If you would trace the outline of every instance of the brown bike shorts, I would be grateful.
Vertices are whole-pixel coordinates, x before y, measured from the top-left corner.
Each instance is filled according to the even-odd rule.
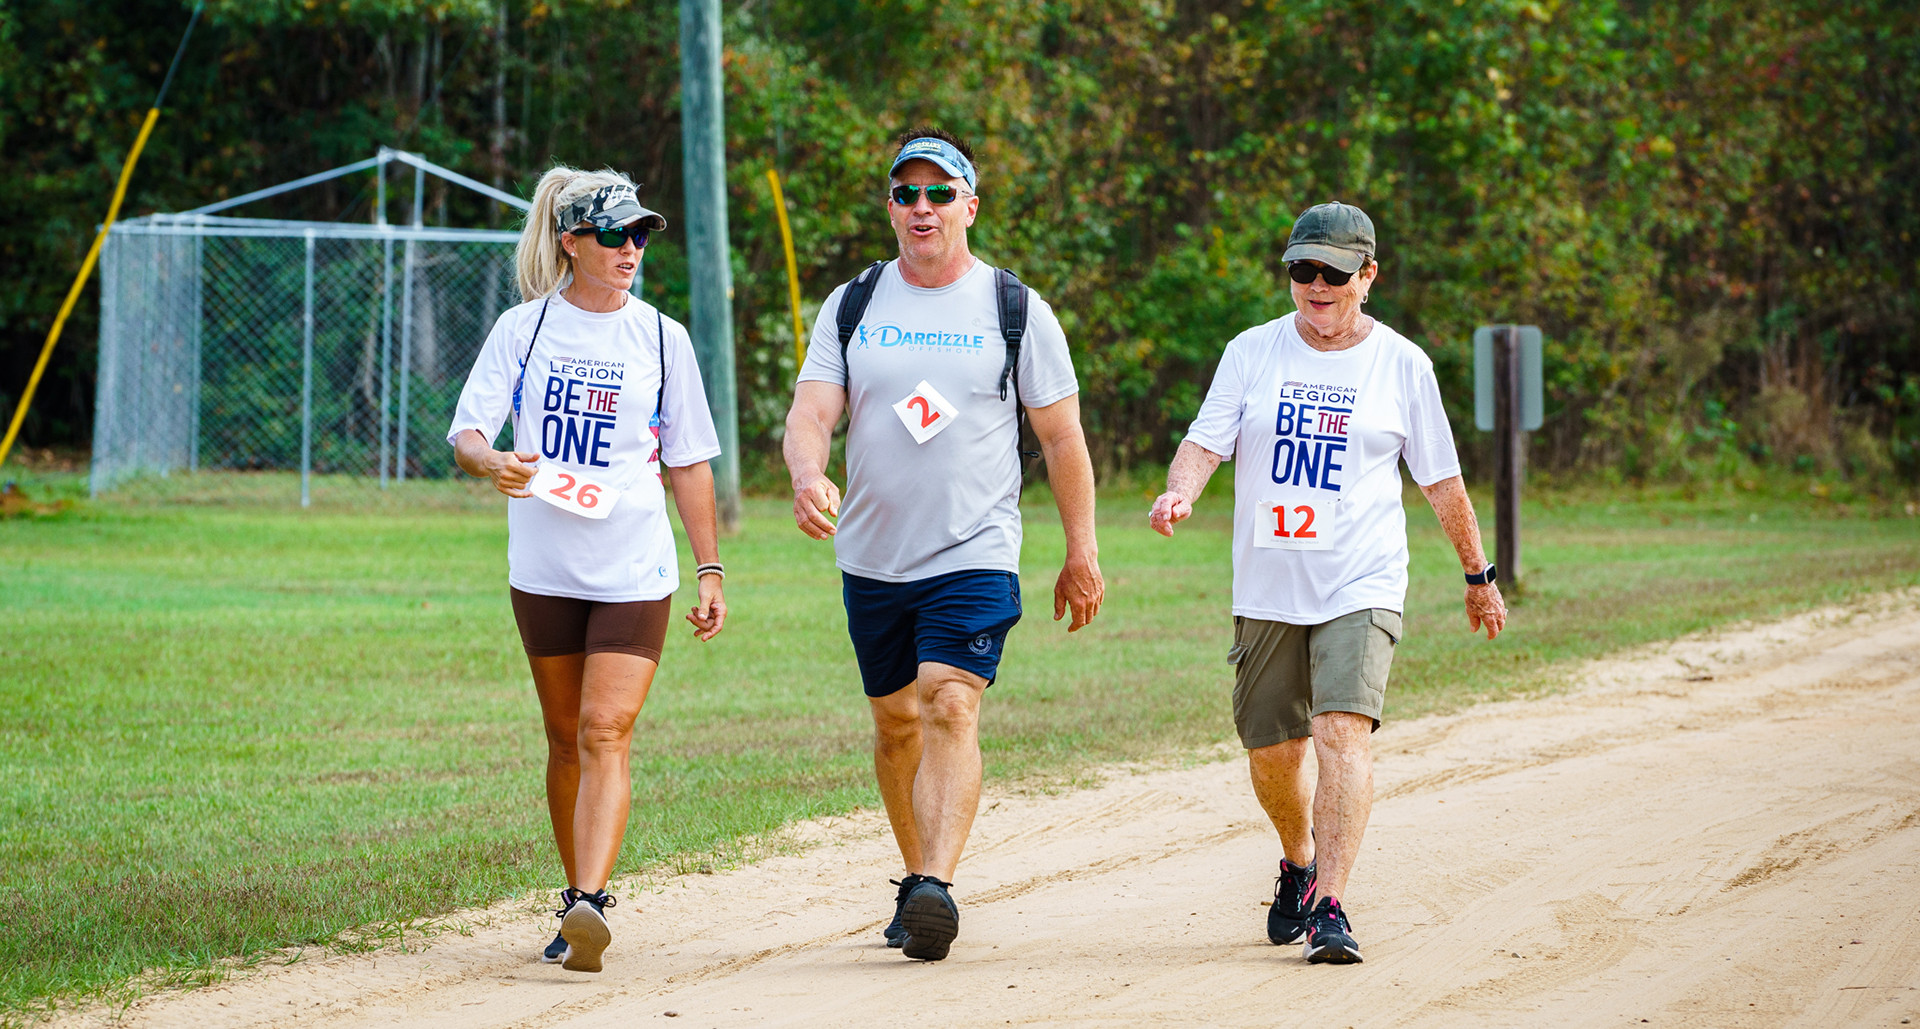
[[[648,601],[607,603],[528,593],[509,587],[512,605],[526,654],[539,658],[584,653],[619,653],[641,657],[659,663],[671,608],[671,597]]]

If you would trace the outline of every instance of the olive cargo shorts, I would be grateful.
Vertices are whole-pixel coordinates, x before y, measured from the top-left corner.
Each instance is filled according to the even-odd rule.
[[[1234,642],[1227,659],[1236,668],[1232,710],[1239,735],[1246,749],[1256,749],[1311,735],[1312,716],[1337,711],[1366,715],[1379,727],[1394,648],[1402,634],[1402,615],[1396,611],[1375,608],[1350,613],[1318,625],[1307,626],[1236,616]]]

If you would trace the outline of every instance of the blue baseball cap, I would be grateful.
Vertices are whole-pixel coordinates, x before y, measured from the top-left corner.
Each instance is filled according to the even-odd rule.
[[[889,170],[890,177],[903,165],[912,160],[928,160],[949,174],[963,179],[970,189],[977,189],[977,175],[973,164],[955,147],[946,141],[932,137],[920,137],[908,142],[900,149]]]

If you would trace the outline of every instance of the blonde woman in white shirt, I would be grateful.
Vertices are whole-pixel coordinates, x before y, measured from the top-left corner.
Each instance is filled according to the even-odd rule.
[[[651,232],[665,229],[665,218],[639,204],[633,183],[621,174],[555,167],[541,178],[516,253],[518,285],[526,302],[500,316],[474,364],[447,435],[462,470],[490,480],[508,498],[510,595],[541,707],[548,745],[546,783],[549,814],[568,886],[562,893],[561,928],[542,956],[571,970],[599,971],[611,934],[604,912],[616,902],[606,891],[628,822],[631,731],[657,669],[679,571],[661,473],[663,466],[698,566],[698,601],[687,616],[701,641],[713,639],[726,622],[710,460],[720,452],[688,334],[683,327],[630,293]],[[495,450],[491,442],[508,419],[513,423],[513,450]]]
[[[1284,253],[1297,312],[1244,332],[1227,346],[1201,411],[1179,449],[1149,517],[1153,528],[1170,537],[1222,460],[1235,459],[1234,601],[1235,723],[1248,754],[1255,793],[1280,836],[1284,853],[1267,922],[1275,945],[1305,939],[1304,955],[1310,963],[1355,963],[1363,959],[1340,900],[1358,852],[1373,801],[1369,736],[1378,726],[1407,587],[1408,552],[1398,464],[1404,459],[1457,551],[1466,579],[1465,608],[1470,629],[1494,637],[1505,627],[1506,609],[1486,558],[1429,357],[1406,338],[1361,311],[1378,275],[1373,224],[1357,206],[1327,202],[1299,215]],[[1317,761],[1317,780],[1303,771],[1310,739]]]

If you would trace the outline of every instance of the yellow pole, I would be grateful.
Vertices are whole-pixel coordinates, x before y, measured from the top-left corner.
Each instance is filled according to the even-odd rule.
[[[775,169],[770,168],[766,173],[772,188],[776,211],[784,245],[790,292],[790,305],[793,322],[796,359],[796,375],[805,358],[805,342],[800,311],[800,286],[797,274],[797,261],[789,222],[779,176]]]
[[[66,321],[77,301],[96,263],[104,241],[113,226],[127,190],[135,165],[160,114],[158,106],[148,110],[145,120],[125,163],[107,214],[59,311],[17,406],[4,439],[0,439],[0,465],[4,465],[24,420],[27,411]]]

